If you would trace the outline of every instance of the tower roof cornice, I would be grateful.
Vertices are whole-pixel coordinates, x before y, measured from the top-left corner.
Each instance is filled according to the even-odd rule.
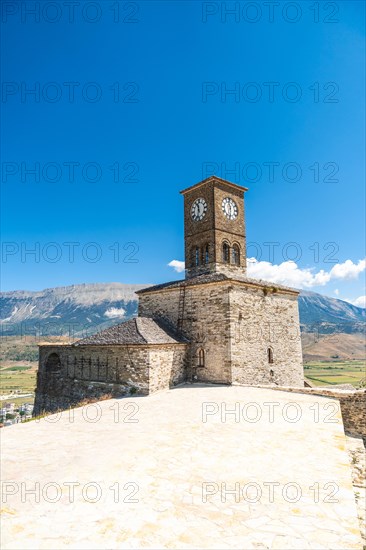
[[[244,193],[244,192],[249,191],[247,187],[240,186],[227,180],[221,178],[216,176],[211,176],[203,180],[192,186],[180,191],[180,194],[185,194],[192,191],[193,190],[212,182],[213,183],[220,183],[225,185],[233,189],[235,189]]]

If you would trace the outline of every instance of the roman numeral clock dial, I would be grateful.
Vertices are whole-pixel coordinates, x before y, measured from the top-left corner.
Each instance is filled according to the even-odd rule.
[[[192,205],[191,210],[191,216],[194,221],[200,221],[205,217],[207,210],[207,205],[206,201],[202,198],[197,198]]]
[[[227,219],[231,220],[235,220],[237,218],[238,214],[238,208],[234,200],[229,197],[227,197],[223,199],[222,204],[222,210]]]

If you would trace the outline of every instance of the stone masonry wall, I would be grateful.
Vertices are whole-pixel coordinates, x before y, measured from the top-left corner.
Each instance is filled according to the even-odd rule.
[[[149,354],[149,393],[150,393],[171,388],[184,382],[186,378],[186,364],[185,359],[187,350],[185,346],[174,346],[167,346],[164,348],[151,348]]]
[[[228,189],[223,183],[215,186],[214,192],[216,213],[215,220],[215,226],[216,230],[215,237],[215,251],[216,261],[218,262],[217,271],[226,273],[228,266],[222,263],[222,244],[224,240],[229,242],[231,248],[234,243],[238,244],[240,248],[240,267],[231,266],[231,269],[237,272],[242,272],[245,276],[246,268],[246,240],[245,217],[244,196],[243,192],[234,190],[230,188]],[[231,197],[236,203],[238,207],[238,216],[236,220],[229,220],[222,214],[222,200],[226,197]]]
[[[106,394],[110,394],[115,397],[126,395],[133,387],[141,396],[149,393],[149,352],[147,347],[141,346],[98,346],[78,347],[57,345],[53,346],[40,346],[39,353],[39,368],[37,376],[37,385],[34,414],[38,414],[43,411],[53,411],[66,408],[77,404],[87,398],[98,398]],[[46,368],[48,357],[55,352],[60,357],[60,369],[52,371]]]
[[[364,390],[360,392],[351,392],[344,395],[342,394],[338,396],[334,395],[340,402],[345,431],[350,434],[357,436],[359,435],[366,438],[366,391]]]
[[[245,225],[244,197],[243,191],[224,184],[217,182],[210,185],[196,188],[184,195],[185,256],[186,274],[188,278],[204,273],[217,272],[232,273],[238,276],[245,275],[246,267],[246,248]],[[240,247],[240,266],[229,265],[222,262],[222,245],[224,241],[228,242],[231,248],[234,243]],[[200,221],[191,220],[191,208],[196,199],[203,197],[208,206],[206,216]],[[222,200],[228,196],[236,202],[238,209],[238,217],[234,220],[227,220],[222,211]],[[200,248],[200,266],[195,265],[195,247]],[[209,246],[209,263],[205,264],[204,260],[206,244]]]
[[[234,284],[230,292],[231,338],[232,384],[272,384],[303,385],[304,381],[297,296],[279,292],[273,292],[265,287],[252,288]],[[271,349],[273,363],[269,362],[268,350]]]
[[[187,370],[188,377],[197,376],[196,381],[217,383],[250,384],[276,384],[303,385],[303,371],[297,295],[278,291],[273,293],[264,286],[253,287],[229,281],[224,283],[187,286],[186,291],[184,312],[183,333],[192,343],[187,359],[189,366]],[[140,294],[139,315],[165,318],[176,327],[178,319],[179,288],[150,293]],[[205,352],[205,368],[198,367],[198,352],[201,347]],[[273,363],[268,363],[268,348],[272,349]]]
[[[189,381],[195,376],[197,381],[219,383],[231,383],[231,377],[229,357],[229,314],[228,289],[227,285],[200,285],[186,288],[183,327],[183,334],[189,339],[191,343],[187,358],[187,377]],[[158,317],[168,320],[172,325],[177,326],[180,289],[176,288],[153,293],[139,294],[139,315],[145,316]],[[205,352],[205,368],[198,368],[198,352],[202,347]]]

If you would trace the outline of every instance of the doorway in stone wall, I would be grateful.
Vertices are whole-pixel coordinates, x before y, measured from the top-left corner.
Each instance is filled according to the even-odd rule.
[[[191,379],[192,383],[197,382],[199,382],[201,377],[200,372],[202,373],[202,369],[205,369],[206,365],[206,353],[203,347],[199,347],[201,348],[198,348],[196,353],[194,357],[192,357],[192,372]]]

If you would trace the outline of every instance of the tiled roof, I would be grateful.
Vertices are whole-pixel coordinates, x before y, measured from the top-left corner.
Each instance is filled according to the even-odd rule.
[[[155,320],[145,317],[137,317],[123,323],[113,326],[94,335],[80,340],[74,343],[75,346],[94,345],[107,345],[160,344],[168,344],[187,343],[184,338],[176,334],[175,330],[169,326],[164,324],[159,320]]]
[[[136,291],[136,294],[143,294],[169,288],[177,288],[182,286],[186,287],[215,282],[228,281],[244,283],[257,286],[273,287],[282,290],[290,291],[298,293],[299,291],[293,288],[271,282],[264,281],[260,279],[256,279],[245,277],[240,277],[228,276],[222,273],[214,273],[201,275],[187,279],[169,282],[149,287]]]

